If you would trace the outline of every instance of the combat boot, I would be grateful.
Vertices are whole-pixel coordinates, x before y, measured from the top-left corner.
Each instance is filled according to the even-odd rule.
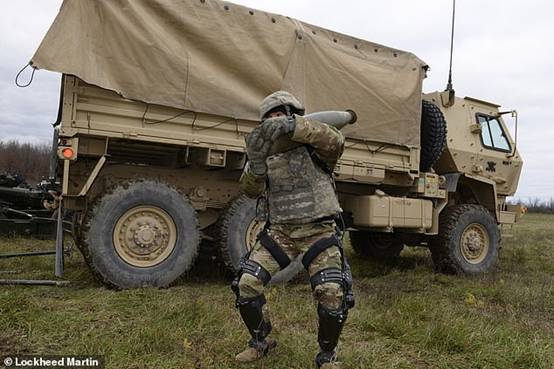
[[[336,352],[334,351],[320,351],[317,355],[315,359],[316,367],[319,369],[340,369],[340,363],[336,361],[337,357],[336,356]]]
[[[252,338],[248,343],[248,348],[236,356],[236,360],[240,362],[249,362],[254,361],[266,355],[272,349],[276,346],[276,341],[268,336],[272,329],[271,323],[268,317],[264,317],[263,307],[266,302],[264,294],[251,298],[238,298],[237,303],[241,316],[247,327]]]
[[[319,368],[324,369],[340,369],[341,367],[339,362],[335,362],[331,363],[326,363],[324,364]]]
[[[249,347],[240,353],[235,356],[236,361],[246,363],[255,361],[263,357],[268,354],[271,350],[275,348],[277,344],[276,340],[270,337],[266,337],[264,341],[258,341],[250,340],[248,344]]]

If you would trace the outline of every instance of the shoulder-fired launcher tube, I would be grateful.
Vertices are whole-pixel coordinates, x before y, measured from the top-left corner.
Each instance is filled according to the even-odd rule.
[[[317,121],[323,123],[330,125],[340,130],[346,125],[355,123],[357,119],[357,114],[352,110],[348,110],[344,111],[324,111],[311,113],[303,116],[304,119]],[[270,149],[269,156],[280,152],[284,152],[295,148],[302,145],[301,143],[295,142],[285,135],[278,138]]]
[[[316,112],[302,116],[306,119],[310,120],[314,120],[333,126],[338,129],[341,129],[348,124],[352,124],[356,122],[357,116],[355,112],[351,110],[344,111],[326,111]]]

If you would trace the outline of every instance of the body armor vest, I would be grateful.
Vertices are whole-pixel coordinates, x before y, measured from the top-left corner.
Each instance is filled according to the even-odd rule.
[[[341,211],[335,191],[333,180],[330,175],[326,173],[314,163],[305,145],[291,150],[271,156],[267,158],[269,187],[268,192],[269,217],[270,223],[309,223],[320,218],[334,215]]]

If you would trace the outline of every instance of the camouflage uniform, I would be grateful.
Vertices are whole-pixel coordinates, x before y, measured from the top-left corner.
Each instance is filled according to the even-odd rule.
[[[292,225],[275,225],[268,231],[269,235],[276,240],[291,260],[304,253],[318,240],[327,238],[335,234],[335,222],[321,222],[319,223],[305,224],[296,226]],[[342,287],[337,283],[325,283],[316,286],[313,292],[315,300],[332,309],[336,309],[341,305],[343,294]],[[321,270],[331,267],[342,268],[341,255],[338,247],[331,247],[319,254],[310,265],[308,271],[310,276]],[[269,252],[258,241],[253,248],[250,258],[263,266],[272,275],[280,270],[279,264],[273,258]],[[264,293],[264,286],[259,279],[249,274],[243,274],[239,283],[241,297],[254,297]]]
[[[335,224],[333,220],[317,221],[302,223],[281,223],[277,220],[272,218],[272,211],[269,214],[271,226],[268,233],[276,240],[291,260],[305,252],[318,240],[327,238],[335,234]],[[310,121],[297,116],[295,130],[291,140],[311,145],[316,149],[316,153],[329,168],[334,168],[344,149],[344,137],[340,131],[329,125],[315,121]],[[314,290],[314,296],[316,300],[331,308],[336,308],[341,304],[343,293],[341,287],[336,283],[328,283],[317,286]],[[247,165],[241,177],[240,184],[242,192],[253,199],[262,196],[266,189],[266,176],[257,176],[249,171]],[[308,271],[311,276],[316,272],[329,267],[341,268],[341,256],[338,247],[331,247],[322,252],[311,264]],[[269,252],[257,241],[249,258],[255,260],[267,269],[270,274],[276,273],[280,268]],[[248,274],[243,274],[239,283],[241,297],[253,297],[263,293],[263,286],[260,280]],[[317,216],[321,218],[335,214],[330,213]],[[334,192],[332,201],[337,199]],[[302,176],[302,172],[295,175]]]
[[[256,175],[247,164],[240,180],[241,192],[252,198],[264,197],[268,204],[269,226],[265,232],[291,261],[307,251],[316,243],[335,239],[336,227],[333,217],[341,211],[335,192],[332,171],[344,149],[344,137],[341,132],[332,126],[295,115],[294,130],[289,134],[290,140],[301,144],[291,150],[269,156],[266,160],[267,170],[266,175]],[[320,313],[320,333],[318,337],[322,350],[316,359],[317,367],[324,367],[335,358],[334,349],[348,311],[341,310],[344,304],[342,279],[328,281],[324,278],[318,283],[312,283],[314,297],[318,303],[318,313]],[[254,273],[243,272],[238,281],[237,307],[241,308],[241,301],[251,305],[240,311],[248,327],[248,313],[242,314],[255,305],[258,312],[263,310],[263,319],[258,330],[249,328],[255,342],[259,336],[263,342],[271,330],[268,311],[265,305],[264,288],[268,278],[264,279]],[[340,241],[327,246],[305,266],[308,270],[310,277],[319,278],[328,270],[343,271],[343,256],[338,244]],[[259,238],[247,259],[255,268],[259,266],[272,276],[283,267]],[[328,341],[321,332],[322,318],[321,311],[331,312],[335,321],[338,313],[338,333]],[[264,355],[268,351],[267,346],[253,344],[251,339],[251,346],[256,350],[246,351],[236,356],[238,361],[250,361]],[[326,351],[324,361],[318,360],[323,351]],[[279,92],[269,96],[282,97]],[[318,163],[311,157],[315,155]],[[329,319],[329,313],[323,319]]]

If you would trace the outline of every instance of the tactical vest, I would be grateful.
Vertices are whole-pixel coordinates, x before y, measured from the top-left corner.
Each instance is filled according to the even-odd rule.
[[[283,153],[278,153],[267,158],[269,187],[268,191],[269,221],[276,224],[285,223],[308,223],[320,218],[333,215],[341,211],[335,191],[333,179],[318,166],[314,162],[305,146],[301,146]]]

